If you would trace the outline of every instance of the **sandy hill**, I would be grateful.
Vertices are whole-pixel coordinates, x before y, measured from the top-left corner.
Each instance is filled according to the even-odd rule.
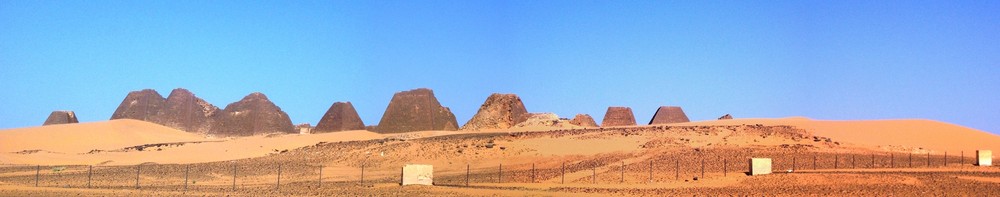
[[[65,153],[85,153],[95,149],[118,149],[123,147],[154,143],[200,141],[207,140],[199,135],[178,130],[152,123],[129,119],[120,119],[110,121],[73,124],[65,124],[4,130],[0,130],[0,138],[2,142],[0,146],[0,152],[6,153],[29,150],[38,150]]]
[[[800,117],[787,118],[767,119],[762,118],[754,119],[739,119],[706,121],[686,123],[670,124],[679,126],[692,125],[706,126],[717,125],[783,125],[794,126],[808,131],[817,136],[829,137],[836,141],[848,142],[860,145],[870,146],[887,151],[913,151],[928,150],[933,154],[942,154],[946,151],[956,156],[960,151],[965,151],[968,156],[976,149],[983,149],[1000,150],[1000,136],[982,131],[958,125],[932,120],[906,119],[900,120],[860,120],[840,121],[816,120]]]

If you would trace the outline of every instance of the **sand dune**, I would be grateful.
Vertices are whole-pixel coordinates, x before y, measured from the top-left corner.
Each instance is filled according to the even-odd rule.
[[[107,121],[75,124],[65,124],[4,130],[0,130],[0,138],[2,142],[0,146],[0,151],[5,153],[28,150],[39,150],[71,154],[88,152],[95,149],[102,150],[118,149],[130,146],[155,143],[199,141],[209,140],[200,135],[182,131],[156,124],[137,120],[125,119]]]
[[[800,117],[793,117],[791,118],[763,119],[740,119],[707,121],[673,124],[669,125],[740,125],[744,124],[781,125],[793,126],[804,129],[818,136],[829,137],[836,141],[847,142],[871,147],[889,151],[907,151],[922,152],[929,151],[933,154],[942,154],[946,151],[953,155],[958,155],[960,151],[965,151],[967,155],[971,155],[970,151],[982,149],[1000,150],[1000,136],[958,125],[938,121],[913,119],[895,120],[863,120],[841,121],[816,120]]]

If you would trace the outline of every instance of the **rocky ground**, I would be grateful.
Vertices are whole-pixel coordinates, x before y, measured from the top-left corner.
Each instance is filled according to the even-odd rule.
[[[573,196],[599,195],[603,196],[724,195],[799,195],[878,196],[893,195],[910,196],[949,195],[994,196],[1000,194],[1000,168],[972,166],[971,152],[964,158],[923,153],[918,150],[890,152],[852,145],[787,126],[735,125],[731,126],[658,126],[559,130],[546,132],[474,133],[412,139],[396,138],[362,141],[323,143],[277,153],[264,157],[218,162],[179,165],[150,163],[128,166],[63,166],[0,166],[0,196],[220,196],[225,195],[248,196]],[[400,168],[405,163],[422,163],[435,165],[435,186],[399,186]],[[775,175],[747,176],[747,160],[751,157],[773,158]]]

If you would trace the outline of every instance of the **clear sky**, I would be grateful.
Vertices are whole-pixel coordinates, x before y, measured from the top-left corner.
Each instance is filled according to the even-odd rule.
[[[26,1],[0,0],[0,128],[39,126],[52,110],[74,110],[83,122],[107,120],[129,91],[151,88],[166,96],[174,88],[183,87],[221,108],[252,92],[263,92],[296,122],[316,124],[333,101],[352,101],[367,126],[377,124],[394,92],[423,87],[431,88],[443,105],[452,108],[460,125],[466,123],[491,92],[518,93],[530,112],[553,112],[565,117],[587,112],[600,122],[608,106],[631,106],[640,125],[648,122],[659,105],[681,106],[692,120],[710,120],[731,112],[736,118],[801,116],[835,120],[920,118],[948,122],[1000,134],[1000,1],[460,1]]]

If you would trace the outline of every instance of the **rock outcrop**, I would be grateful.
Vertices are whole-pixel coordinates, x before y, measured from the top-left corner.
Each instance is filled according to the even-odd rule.
[[[449,108],[441,106],[437,99],[435,98],[432,90],[423,88],[408,91],[398,92],[392,98],[375,130],[380,133],[395,133],[415,131],[434,130],[457,130],[458,126],[455,117],[452,113]]]
[[[173,128],[190,132],[203,133],[207,133],[211,131],[214,121],[213,117],[219,110],[219,108],[197,97],[188,90],[181,88],[173,89],[166,101],[165,107],[157,115],[153,122]]]
[[[320,133],[337,131],[356,130],[364,130],[365,126],[354,107],[350,102],[334,102],[318,123],[313,133]]]
[[[270,133],[299,133],[294,128],[288,115],[277,106],[270,101],[263,93],[255,92],[246,96],[240,101],[227,105],[222,112],[217,114],[211,134],[218,136],[249,136]]]
[[[585,127],[599,127],[594,119],[588,114],[578,114],[569,122],[572,124]]]
[[[651,125],[658,124],[681,123],[685,122],[689,122],[688,118],[681,108],[676,106],[660,106],[649,123]]]
[[[166,101],[157,91],[150,89],[145,89],[143,90],[130,92],[117,108],[110,119],[112,120],[119,119],[132,119],[158,123],[159,114],[165,105]]]
[[[637,125],[633,113],[630,107],[609,107],[602,121],[601,125],[602,127],[619,126],[632,126]]]
[[[43,126],[47,125],[64,124],[77,123],[79,122],[73,111],[54,111],[50,113],[50,114],[43,124]]]
[[[466,124],[462,126],[462,130],[505,129],[510,128],[528,119],[528,113],[521,100],[516,94],[504,94],[494,93],[489,96],[481,106],[478,111]]]
[[[720,120],[729,120],[734,118],[729,114],[726,114],[717,119]]]

